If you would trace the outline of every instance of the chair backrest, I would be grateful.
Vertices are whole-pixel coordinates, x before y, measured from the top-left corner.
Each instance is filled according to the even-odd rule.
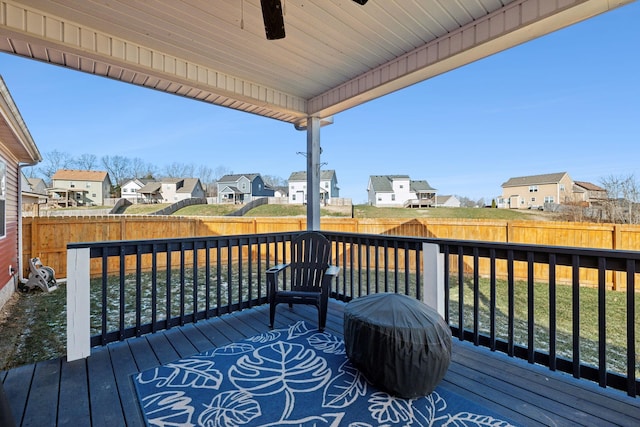
[[[295,291],[320,291],[325,271],[329,265],[331,260],[331,244],[327,238],[318,232],[306,232],[292,240],[291,251],[292,249],[290,266],[291,276],[291,289]]]

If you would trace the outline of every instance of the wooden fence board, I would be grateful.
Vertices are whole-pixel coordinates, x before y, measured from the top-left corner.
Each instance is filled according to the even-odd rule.
[[[188,217],[164,216],[120,216],[112,215],[92,217],[39,217],[23,219],[23,257],[24,275],[28,276],[27,259],[38,256],[44,264],[53,268],[57,278],[66,277],[66,244],[74,242],[87,242],[121,240],[141,240],[184,237],[193,237],[301,231],[306,229],[306,217],[281,218],[261,217]],[[338,232],[409,236],[541,245],[585,247],[604,249],[640,250],[640,226],[565,222],[445,219],[418,218],[414,219],[388,218],[365,219],[343,218],[322,218],[321,229]],[[597,283],[597,272],[582,270],[580,282],[591,286]],[[570,283],[570,268],[558,267],[557,278],[559,283]],[[534,272],[536,280],[544,280],[548,275],[548,266],[536,265]],[[519,280],[526,278],[527,272],[526,263],[517,263],[514,276]],[[610,286],[624,290],[625,282],[616,273]],[[489,270],[488,260],[480,260],[480,275],[487,275]],[[127,269],[134,268],[135,256],[127,260]],[[200,266],[204,261],[204,251],[200,251],[198,255]],[[150,263],[150,257],[144,257],[145,262]],[[119,267],[115,259],[112,267]]]

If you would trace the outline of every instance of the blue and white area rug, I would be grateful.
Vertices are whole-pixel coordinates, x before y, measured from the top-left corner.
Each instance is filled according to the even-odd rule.
[[[347,358],[343,340],[326,332],[322,333],[303,322],[299,322],[287,328],[273,330],[254,337],[137,374],[133,378],[147,423],[153,426],[345,426],[356,427],[379,426],[506,426],[513,425],[498,417],[492,412],[440,387],[428,396],[416,399],[399,399],[373,387]]]

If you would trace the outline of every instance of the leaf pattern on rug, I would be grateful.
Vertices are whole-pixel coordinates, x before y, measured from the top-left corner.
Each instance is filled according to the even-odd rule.
[[[241,391],[230,391],[221,393],[215,396],[198,418],[198,424],[206,426],[236,426],[245,425],[261,415],[261,410],[258,401],[252,398],[251,394]]]
[[[186,397],[184,391],[166,391],[151,395],[142,399],[142,406],[146,415],[154,425],[171,426],[179,426],[190,427],[195,425],[191,422],[195,407],[191,406],[192,398]]]
[[[155,383],[157,387],[207,388],[214,389],[218,389],[222,381],[222,374],[218,369],[214,368],[215,363],[209,360],[195,359],[186,359],[181,361],[165,365],[143,373],[138,374],[138,381],[143,384],[146,383]]]
[[[513,425],[476,404],[439,387],[430,395],[414,399],[402,399],[376,389],[347,358],[343,340],[327,332],[319,332],[302,321],[285,328],[269,331],[239,342],[215,349],[134,375],[133,379],[140,398],[142,408],[149,425],[168,426],[297,426],[364,427],[387,426],[505,427]]]
[[[323,407],[334,408],[343,408],[349,406],[361,396],[366,395],[367,383],[362,374],[347,360],[342,364],[338,370],[339,374],[332,379],[325,389],[323,397]]]
[[[308,340],[309,345],[316,350],[331,354],[346,354],[345,344],[343,340],[327,333],[316,333],[309,337]]]

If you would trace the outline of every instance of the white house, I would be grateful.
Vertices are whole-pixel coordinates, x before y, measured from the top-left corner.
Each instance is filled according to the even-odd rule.
[[[170,179],[161,180],[161,192],[164,203],[174,203],[183,200],[193,198],[205,198],[205,192],[203,186],[198,178],[174,178]]]
[[[133,178],[126,181],[121,187],[121,197],[126,199],[134,203],[143,197],[139,194],[139,190],[143,188],[147,183],[152,182],[152,180],[146,179]]]
[[[298,172],[293,172],[288,179],[289,190],[288,191],[290,204],[305,204],[307,199],[307,173],[303,171]],[[339,189],[337,183],[337,177],[334,170],[322,170],[320,173],[320,202],[324,204],[330,204],[332,198],[339,198]]]
[[[367,188],[369,205],[380,207],[400,207],[409,206],[416,207],[435,206],[436,202],[436,189],[432,188],[426,180],[411,180],[408,175],[371,175]]]

